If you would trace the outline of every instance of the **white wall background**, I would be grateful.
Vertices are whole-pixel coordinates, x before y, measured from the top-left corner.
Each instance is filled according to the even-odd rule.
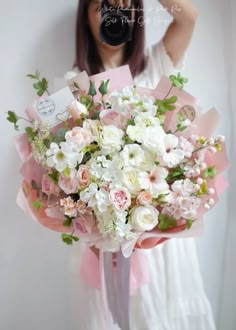
[[[25,109],[35,95],[30,80],[24,77],[28,73],[33,73],[37,67],[52,83],[55,77],[61,77],[72,65],[74,57],[74,35],[75,13],[77,5],[77,0],[38,1],[26,0],[17,1],[13,0],[4,1],[0,0],[0,49],[0,130],[1,134],[0,155],[0,180],[1,185],[0,200],[1,205],[0,232],[0,329],[7,330],[25,329],[66,330],[75,330],[70,327],[69,282],[72,276],[68,270],[68,259],[70,248],[61,243],[59,235],[42,227],[21,212],[15,204],[15,197],[21,180],[18,171],[21,162],[14,149],[13,138],[16,134],[10,124],[5,120],[6,116],[5,111],[13,109],[23,115]],[[230,7],[218,0],[214,1],[194,0],[199,12],[199,17],[194,35],[186,57],[186,74],[190,80],[187,89],[198,98],[205,109],[215,106],[222,115],[222,120],[218,131],[226,135],[229,149],[234,157],[236,136],[232,129],[232,120],[236,120],[232,110],[235,103],[233,96],[235,65],[233,61],[236,54],[235,39],[236,29],[232,14],[236,10],[234,1],[228,1]],[[233,241],[235,230],[233,219],[235,212],[235,201],[229,195],[235,194],[235,184],[225,193],[220,202],[205,218],[205,232],[203,236],[196,239],[205,289],[212,305],[218,330],[234,330],[236,326],[235,313],[233,309],[233,298],[236,293],[234,253],[236,245]],[[146,23],[148,44],[156,41],[162,34],[166,27],[165,23]],[[232,166],[230,173],[230,182],[236,183],[233,172],[235,164],[231,158]],[[148,5],[155,7],[156,0],[148,0]]]

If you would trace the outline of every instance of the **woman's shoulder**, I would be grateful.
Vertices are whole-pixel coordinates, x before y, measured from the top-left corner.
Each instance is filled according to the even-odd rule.
[[[143,72],[136,77],[135,80],[136,84],[143,85],[143,87],[155,88],[161,76],[164,75],[168,76],[174,73],[178,70],[179,71],[183,70],[184,66],[184,56],[177,65],[174,65],[171,59],[166,50],[162,39],[158,42],[148,47],[145,52],[146,60],[146,66]]]

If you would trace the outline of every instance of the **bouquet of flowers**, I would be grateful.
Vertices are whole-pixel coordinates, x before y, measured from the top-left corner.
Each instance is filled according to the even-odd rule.
[[[184,237],[198,235],[201,228],[201,216],[217,202],[219,195],[226,187],[222,172],[228,164],[223,136],[210,137],[218,121],[218,113],[213,109],[204,114],[199,110],[197,100],[182,89],[188,80],[179,73],[168,78],[163,76],[155,90],[134,86],[130,75],[129,68],[125,66],[89,78],[84,71],[69,82],[69,87],[52,95],[44,95],[47,91],[47,79],[41,79],[38,71],[29,77],[37,80],[34,85],[40,97],[26,110],[31,125],[25,128],[25,133],[17,138],[17,147],[23,161],[21,172],[24,178],[18,197],[18,204],[44,226],[62,232],[61,237],[65,243],[70,244],[81,239],[89,245],[105,251],[116,252],[120,251],[126,257],[130,256],[134,248],[149,248],[171,237]],[[19,115],[12,111],[8,111],[8,119],[18,128]],[[63,105],[58,106],[54,100],[63,99]]]

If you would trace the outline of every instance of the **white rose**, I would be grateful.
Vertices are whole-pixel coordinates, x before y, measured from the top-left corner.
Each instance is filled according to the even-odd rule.
[[[115,126],[111,125],[107,125],[102,127],[101,139],[100,143],[103,150],[106,154],[108,154],[117,150],[120,150],[123,143],[122,139],[124,135],[124,132],[120,129]]]
[[[133,208],[131,212],[131,215],[130,220],[132,225],[135,230],[140,231],[149,231],[153,229],[158,223],[158,218],[159,212],[157,209],[150,205],[151,206],[138,206]]]

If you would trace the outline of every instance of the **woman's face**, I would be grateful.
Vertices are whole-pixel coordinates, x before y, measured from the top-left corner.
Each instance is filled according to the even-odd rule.
[[[100,7],[101,9],[102,0],[91,0],[91,1],[88,8],[88,23],[92,34],[94,39],[97,46],[101,46],[104,48],[112,50],[119,49],[123,47],[125,45],[123,44],[116,46],[112,46],[106,43],[102,42],[99,36],[99,29],[101,18],[101,14]]]

